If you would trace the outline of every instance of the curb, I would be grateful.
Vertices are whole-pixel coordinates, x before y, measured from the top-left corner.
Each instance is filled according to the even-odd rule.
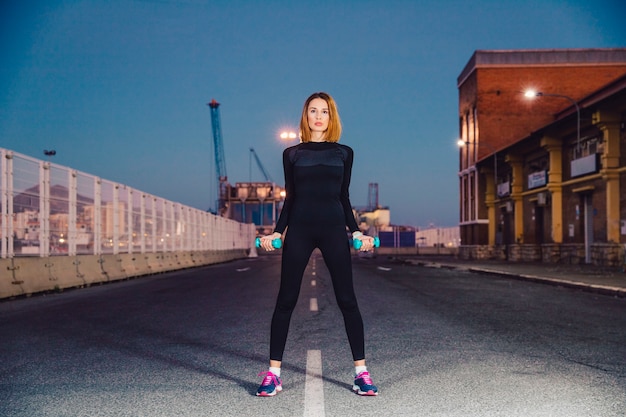
[[[591,284],[584,282],[559,279],[527,274],[514,273],[500,270],[490,269],[460,265],[419,261],[410,261],[406,263],[414,266],[418,266],[430,268],[440,268],[461,270],[480,274],[501,276],[514,279],[523,280],[551,285],[583,290],[589,292],[626,298],[626,289],[622,288],[602,285]]]
[[[529,281],[551,285],[584,290],[585,291],[607,295],[622,297],[626,297],[626,289],[615,287],[593,284],[577,281],[572,281],[525,274],[514,273],[502,271],[477,268],[466,268],[469,272],[486,274],[502,276],[515,279]]]

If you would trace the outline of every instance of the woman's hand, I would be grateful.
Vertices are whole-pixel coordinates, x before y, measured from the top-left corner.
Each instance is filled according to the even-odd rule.
[[[361,248],[360,246],[359,251],[366,252],[372,250],[374,246],[374,238],[363,234],[364,233],[358,232],[354,232],[352,236],[353,236],[353,239],[356,239],[361,241]]]
[[[272,233],[274,234],[264,236],[260,238],[260,245],[264,250],[268,251],[272,251],[276,249],[273,245],[273,240],[277,239],[281,239],[282,235],[277,232]]]

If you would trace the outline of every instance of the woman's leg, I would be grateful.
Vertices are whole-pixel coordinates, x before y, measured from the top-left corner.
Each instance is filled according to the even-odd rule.
[[[347,335],[355,363],[364,363],[364,330],[362,317],[358,305],[353,285],[351,256],[348,237],[344,228],[336,228],[325,233],[323,239],[320,239],[319,247],[331,276],[336,299],[343,316]]]
[[[289,329],[290,320],[298,299],[302,280],[303,274],[315,245],[314,241],[305,230],[291,226],[285,238],[282,256],[281,279],[280,287],[271,323],[270,346],[270,366],[280,367]]]

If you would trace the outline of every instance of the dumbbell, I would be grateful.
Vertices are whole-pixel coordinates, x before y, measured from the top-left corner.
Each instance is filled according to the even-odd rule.
[[[358,250],[360,249],[362,245],[362,241],[358,239],[353,239],[353,245],[354,249]],[[373,238],[374,240],[374,247],[376,248],[380,247],[380,240],[377,236]]]
[[[280,249],[282,245],[282,240],[279,238],[277,238],[272,240],[272,246],[276,249]],[[261,238],[257,237],[255,240],[255,244],[256,248],[259,248],[261,245]]]

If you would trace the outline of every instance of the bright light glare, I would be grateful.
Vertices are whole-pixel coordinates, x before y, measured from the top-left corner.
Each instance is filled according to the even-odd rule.
[[[537,97],[537,92],[533,90],[528,90],[523,94],[528,98],[532,98]]]
[[[462,139],[458,139],[457,144],[459,147],[463,147],[466,146],[466,142]]]
[[[284,140],[292,140],[296,138],[297,136],[297,134],[295,132],[291,131],[284,131],[280,133],[280,138]]]

